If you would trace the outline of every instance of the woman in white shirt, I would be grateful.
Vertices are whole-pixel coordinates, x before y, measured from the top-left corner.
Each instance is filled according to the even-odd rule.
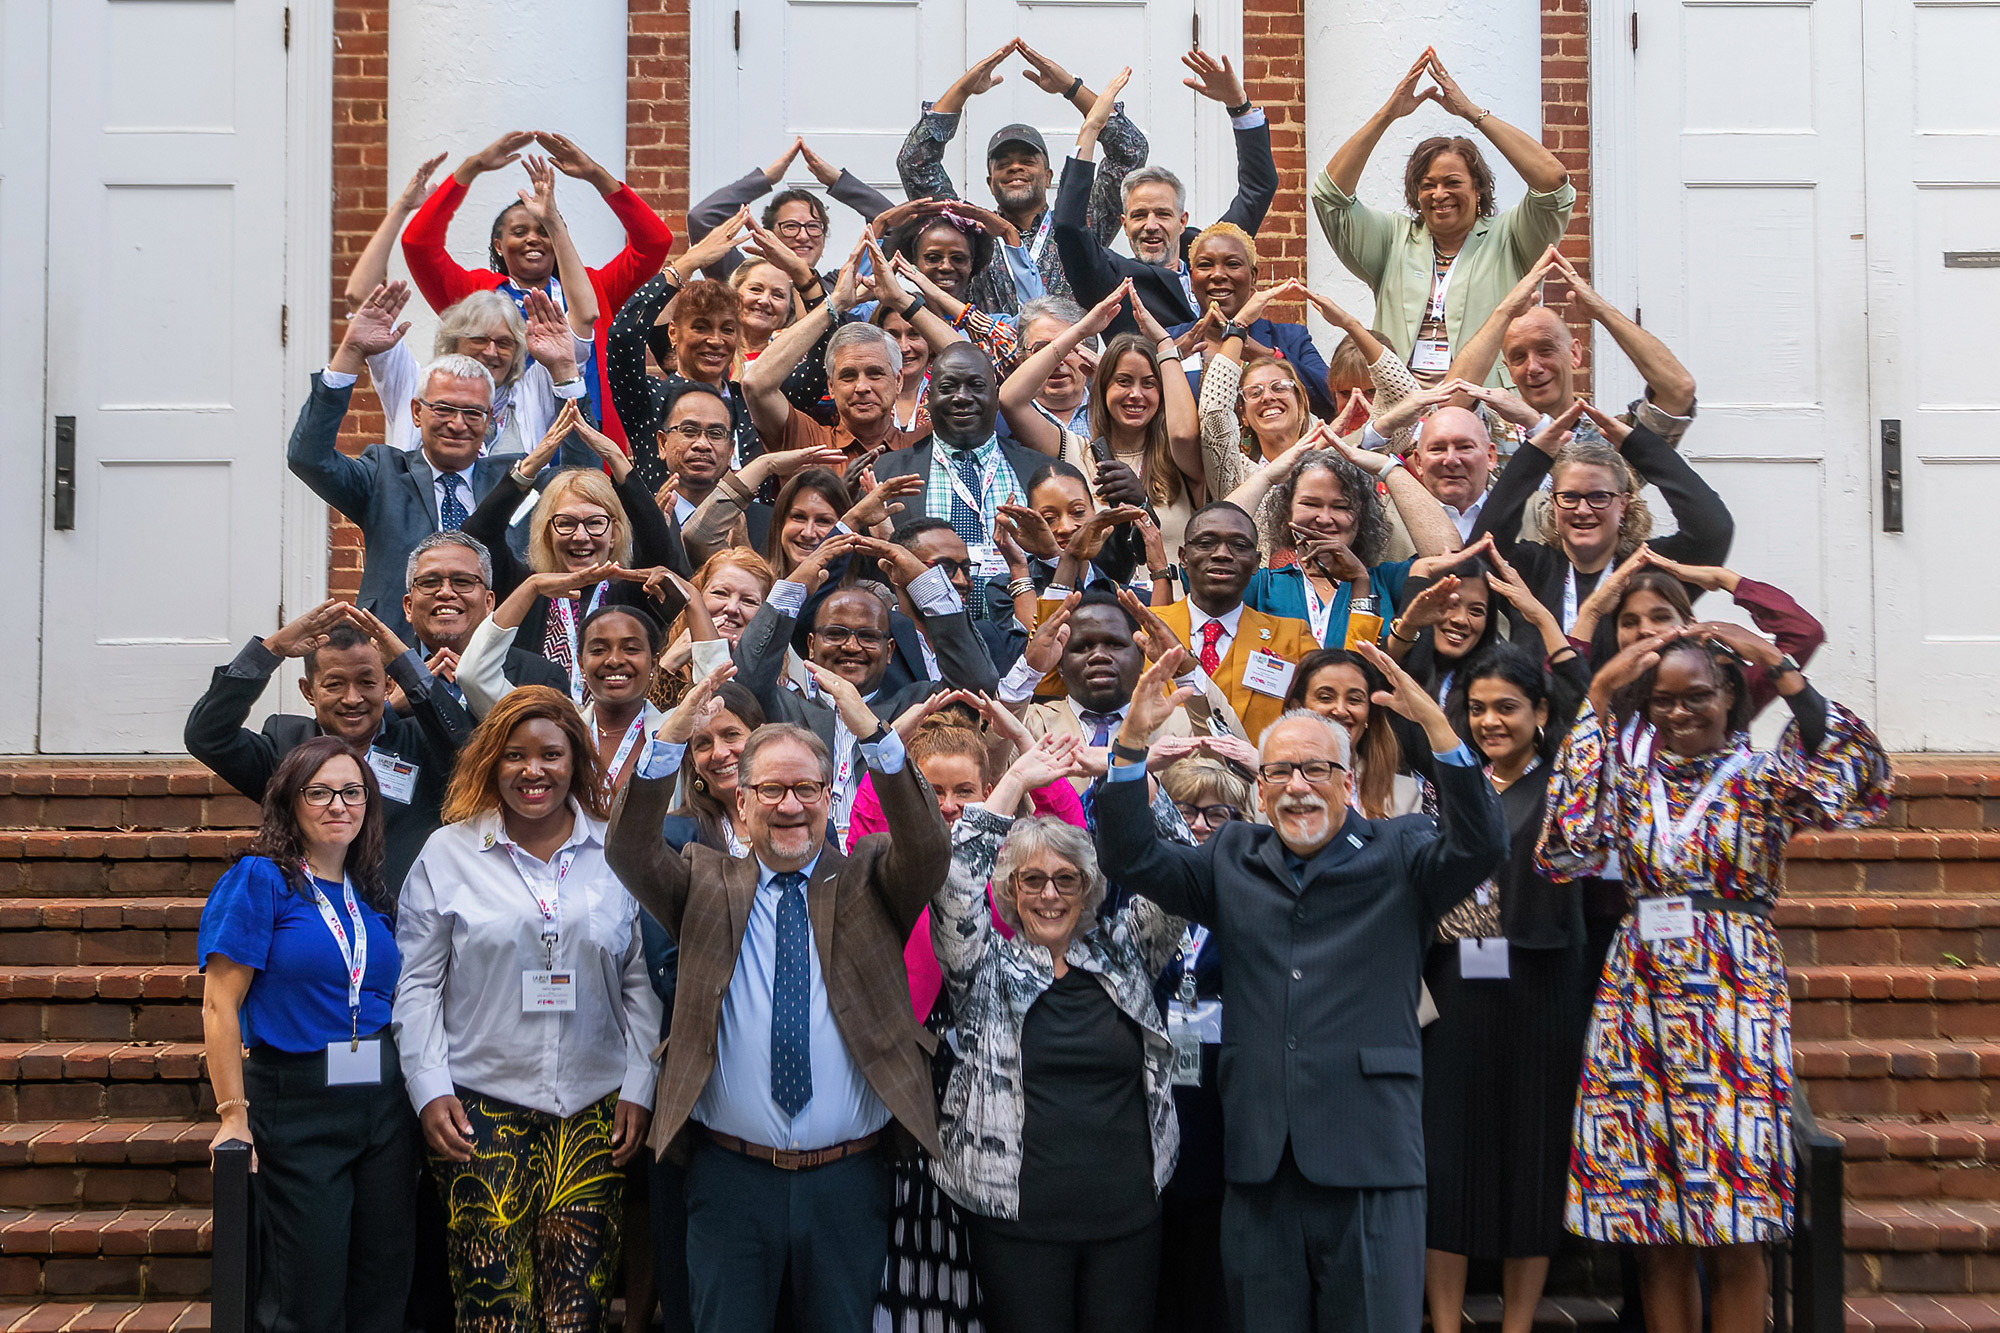
[[[430,838],[406,879],[396,933],[404,964],[392,1016],[406,1084],[422,1125],[432,1170],[446,1199],[448,1268],[461,1319],[467,1325],[592,1328],[601,1324],[620,1252],[624,1167],[643,1147],[658,1073],[650,1053],[661,1027],[661,1005],[648,980],[634,902],[604,862],[606,803],[596,749],[574,704],[558,691],[534,685],[501,698],[463,749],[444,804],[445,825]]]

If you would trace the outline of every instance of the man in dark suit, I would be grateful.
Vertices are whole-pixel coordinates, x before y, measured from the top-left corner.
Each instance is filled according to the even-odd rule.
[[[403,609],[417,639],[417,651],[442,688],[463,705],[464,696],[454,680],[458,662],[473,632],[494,609],[492,560],[488,549],[474,537],[456,530],[431,533],[418,542],[410,554]],[[563,670],[541,655],[510,646],[503,661],[503,674],[510,685],[544,685],[566,692],[570,684]],[[407,713],[407,705],[397,702],[396,712]]]
[[[909,932],[949,868],[949,834],[927,783],[886,724],[868,716],[851,689],[842,701],[894,833],[866,837],[845,857],[826,842],[833,758],[813,733],[782,722],[755,731],[742,750],[735,818],[752,854],[741,859],[696,843],[676,852],[660,834],[704,690],[665,721],[612,813],[606,857],[621,881],[679,945],[675,1009],[649,1141],[655,1152],[687,1161],[687,1259],[696,1327],[705,1330],[770,1328],[788,1275],[802,1329],[857,1333],[867,1330],[887,1253],[893,1190],[886,1148],[938,1150],[930,1059],[936,1043],[912,1018],[902,951]]]
[[[1488,876],[1507,851],[1507,832],[1498,798],[1434,701],[1384,653],[1366,644],[1361,650],[1393,684],[1392,710],[1421,726],[1437,759],[1438,825],[1421,815],[1370,821],[1349,808],[1348,734],[1332,719],[1301,710],[1285,714],[1260,737],[1259,796],[1272,824],[1228,823],[1197,848],[1163,842],[1147,814],[1146,747],[1156,726],[1187,691],[1165,691],[1185,652],[1175,649],[1142,677],[1113,748],[1109,778],[1097,798],[1095,833],[1106,875],[1211,930],[1230,986],[1221,1035],[1226,1179],[1222,1248],[1233,1327],[1261,1333],[1333,1329],[1405,1333],[1421,1325],[1426,1226],[1420,1030],[1416,1014],[1424,958],[1437,921]]]
[[[1027,504],[1027,480],[1051,458],[1034,450],[996,438],[999,376],[986,352],[968,341],[947,345],[933,360],[928,400],[933,434],[918,444],[883,455],[873,466],[878,483],[896,476],[923,476],[926,487],[902,499],[902,521],[933,516],[947,520],[980,562],[992,548],[994,516],[1000,503]]]
[[[1088,118],[1074,154],[1065,165],[1054,213],[1054,239],[1076,299],[1087,309],[1106,298],[1126,277],[1162,326],[1195,322],[1206,303],[1193,288],[1188,252],[1200,229],[1189,225],[1184,184],[1172,171],[1154,164],[1131,171],[1122,180],[1122,226],[1133,257],[1118,255],[1083,224],[1095,180],[1096,129]],[[1219,61],[1196,49],[1183,59],[1197,77],[1183,81],[1200,94],[1223,105],[1231,116],[1238,161],[1239,190],[1221,219],[1254,236],[1269,209],[1279,183],[1264,111],[1254,107],[1226,57]],[[1108,328],[1107,337],[1138,330],[1131,313],[1121,310]]]
[[[427,837],[440,826],[441,803],[456,755],[473,727],[470,718],[402,641],[377,618],[347,603],[331,599],[265,638],[251,640],[231,662],[217,669],[208,690],[191,710],[183,735],[188,752],[247,797],[258,801],[286,753],[317,734],[338,736],[375,771],[383,799],[386,839],[384,873],[387,883],[399,886]],[[314,716],[272,714],[256,732],[243,725],[283,658],[303,657],[305,674],[300,686]],[[413,716],[403,718],[386,708],[392,679],[408,701]]]
[[[446,355],[428,366],[411,409],[422,441],[420,449],[407,452],[382,443],[371,444],[356,458],[339,452],[337,440],[356,378],[370,356],[390,349],[409,328],[395,320],[409,296],[407,283],[379,285],[350,319],[347,330],[324,371],[316,375],[288,445],[288,467],[319,496],[361,529],[366,548],[358,603],[406,641],[413,635],[402,608],[407,560],[416,542],[430,532],[457,529],[515,461],[512,457],[479,457],[491,409],[492,377],[484,366],[468,356]],[[555,466],[588,466],[594,462],[586,449],[571,442]]]
[[[891,538],[926,567],[942,569],[968,611],[975,606],[974,592],[985,593],[987,614],[974,616],[973,624],[990,657],[997,676],[1005,674],[1020,658],[1029,633],[1012,613],[1012,604],[1007,600],[1005,567],[992,577],[999,586],[998,599],[966,545],[945,519],[924,516],[901,524]],[[906,599],[905,615],[913,609]],[[1006,617],[996,619],[996,609]]]

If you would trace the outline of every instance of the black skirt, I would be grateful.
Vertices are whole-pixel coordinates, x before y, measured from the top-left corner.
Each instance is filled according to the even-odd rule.
[[[1575,1100],[1585,1033],[1580,996],[1593,983],[1582,942],[1565,949],[1510,949],[1509,978],[1466,980],[1461,974],[1457,941],[1432,944],[1425,976],[1441,1016],[1424,1031],[1424,1120],[1428,1189],[1428,1247],[1485,1259],[1553,1255],[1560,1244]]]

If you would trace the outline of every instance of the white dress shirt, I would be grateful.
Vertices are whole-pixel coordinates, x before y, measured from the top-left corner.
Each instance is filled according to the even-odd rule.
[[[616,1091],[621,1099],[651,1108],[659,1072],[651,1053],[661,1027],[662,1005],[649,982],[637,920],[639,908],[604,861],[605,823],[583,813],[572,801],[575,829],[547,864],[511,842],[499,811],[442,827],[430,837],[403,884],[396,938],[403,962],[392,1018],[408,1093],[417,1110],[460,1087],[538,1111],[568,1117]],[[548,970],[536,894],[555,901],[558,932],[553,969],[575,974],[576,1008],[570,1012],[522,1012],[523,972]]]
[[[1452,521],[1457,529],[1462,541],[1470,542],[1477,521],[1491,491],[1482,491],[1472,504],[1462,511],[1447,503],[1440,501],[1440,506]]]

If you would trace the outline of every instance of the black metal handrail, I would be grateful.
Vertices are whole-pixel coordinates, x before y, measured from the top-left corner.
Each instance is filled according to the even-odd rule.
[[[1841,1140],[1821,1129],[1796,1079],[1792,1089],[1791,1114],[1796,1172],[1793,1234],[1772,1247],[1771,1276],[1774,1333],[1844,1333],[1844,1171]]]
[[[253,1226],[250,1185],[252,1145],[239,1141],[226,1141],[213,1149],[211,1333],[247,1333],[253,1269]]]

